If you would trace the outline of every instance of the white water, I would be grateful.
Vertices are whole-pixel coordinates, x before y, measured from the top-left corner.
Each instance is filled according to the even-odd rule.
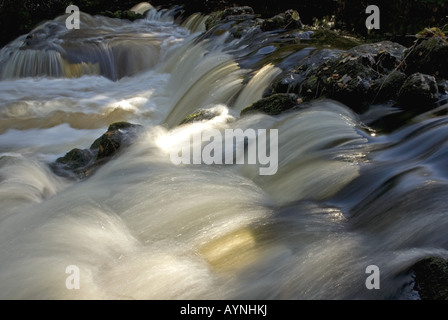
[[[111,69],[122,70],[126,76],[111,79],[105,74],[90,72],[70,78],[63,74],[22,74],[8,61],[2,60],[3,79],[0,86],[0,299],[367,299],[409,298],[411,278],[406,269],[419,258],[428,254],[446,255],[447,239],[441,233],[448,223],[444,210],[446,201],[431,202],[425,210],[419,196],[433,194],[430,200],[439,199],[446,190],[445,176],[437,171],[437,156],[425,162],[427,176],[436,175],[430,184],[423,174],[404,174],[409,168],[419,169],[414,154],[406,154],[417,142],[410,141],[411,146],[397,142],[406,139],[406,132],[382,140],[369,137],[355,115],[345,107],[332,101],[319,101],[300,111],[275,117],[260,114],[239,118],[239,110],[258,99],[279,70],[269,64],[259,70],[242,70],[222,45],[223,39],[195,42],[201,30],[199,21],[189,23],[197,34],[175,24],[166,13],[151,11],[146,20],[134,23],[85,15],[88,25],[108,31],[100,43],[116,44],[120,53],[123,37],[156,53],[148,55],[132,48],[128,62],[108,65]],[[272,176],[258,176],[258,167],[247,165],[191,165],[175,166],[170,162],[169,152],[193,132],[209,128],[223,130],[227,128],[279,129],[279,172]],[[145,131],[130,148],[81,183],[55,176],[47,165],[73,148],[87,148],[114,121],[128,121],[145,125]],[[198,109],[214,107],[222,115],[209,121],[175,127],[183,118]],[[367,290],[365,268],[373,263],[381,268],[381,290]],[[72,264],[80,269],[80,290],[67,290],[65,269]],[[381,181],[401,173],[405,176],[397,187],[378,197],[373,196],[382,188]],[[398,166],[389,159],[398,150],[375,151],[377,143],[399,143],[401,162]],[[23,37],[0,51],[0,58],[16,50]],[[87,47],[67,41],[75,52],[90,52]],[[446,147],[439,139],[434,146],[442,155]],[[409,237],[420,228],[425,228],[419,240]],[[72,39],[71,35],[61,31],[54,39]],[[399,197],[407,192],[414,195],[401,204]],[[246,85],[243,80],[250,72],[255,74]],[[24,55],[33,67],[38,62]],[[98,37],[87,32],[82,37]],[[63,24],[63,17],[54,21]]]

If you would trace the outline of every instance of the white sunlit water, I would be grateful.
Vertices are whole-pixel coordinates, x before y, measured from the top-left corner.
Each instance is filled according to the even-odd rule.
[[[182,26],[175,24],[169,12],[152,10],[145,20],[133,22],[83,15],[81,33],[69,33],[59,28],[45,41],[37,41],[31,51],[18,52],[26,37],[21,37],[0,51],[0,207],[0,299],[406,299],[412,296],[412,278],[407,269],[418,259],[429,254],[447,256],[446,173],[442,157],[447,154],[446,137],[448,133],[446,121],[430,119],[388,136],[370,137],[355,114],[334,101],[316,101],[300,110],[274,117],[260,114],[239,117],[239,110],[261,98],[264,90],[281,70],[269,64],[257,70],[243,70],[225,48],[223,38],[196,41],[203,28],[203,17],[195,15]],[[278,129],[278,172],[271,176],[259,176],[257,165],[174,165],[169,158],[173,149],[190,142],[191,133],[211,129],[237,129]],[[144,131],[128,149],[83,181],[74,181],[55,175],[48,164],[74,148],[87,148],[115,121],[127,121],[144,125]],[[176,126],[188,115],[201,108],[209,108],[220,115],[212,120]],[[381,290],[367,290],[365,268],[376,264],[381,270]],[[70,291],[66,285],[68,266],[77,266],[80,272],[80,289]],[[58,49],[42,53],[41,46],[58,44]],[[64,16],[49,23],[56,26],[64,23]],[[17,60],[34,67],[18,69]],[[422,148],[420,139],[428,139],[430,147]],[[243,80],[250,72],[254,75],[247,83]]]

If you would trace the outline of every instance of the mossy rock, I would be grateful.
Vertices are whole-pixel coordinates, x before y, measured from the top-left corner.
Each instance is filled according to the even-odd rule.
[[[374,96],[372,103],[380,103],[398,99],[398,94],[404,83],[408,77],[406,74],[400,71],[394,71],[386,75],[385,75],[374,82],[372,89]]]
[[[254,11],[252,7],[248,6],[242,6],[238,7],[234,7],[228,8],[223,11],[222,10],[221,19],[224,19],[230,16],[252,15],[254,14]]]
[[[412,270],[415,276],[415,290],[419,292],[420,298],[423,300],[448,300],[448,261],[440,257],[429,257],[419,261],[413,265]]]
[[[243,6],[241,7],[235,7],[224,9],[226,10],[217,11],[210,13],[208,17],[205,22],[205,26],[207,31],[217,26],[220,22],[224,23],[230,21],[243,21],[248,19],[252,19],[254,16],[254,11],[251,7],[247,6]]]
[[[321,29],[314,30],[310,37],[311,42],[315,44],[315,45],[324,46],[340,49],[347,50],[357,46],[361,45],[361,41],[357,39],[333,30],[323,28],[319,28]]]
[[[245,108],[241,111],[240,116],[246,115],[248,114],[261,112],[270,115],[277,115],[281,113],[289,110],[293,110],[297,109],[301,107],[302,100],[298,95],[294,94],[281,93],[279,94],[275,94],[265,98],[261,99],[249,106]]]
[[[101,15],[112,18],[125,19],[132,21],[134,21],[138,19],[143,19],[145,15],[128,10],[118,10],[114,12],[110,11],[104,11],[99,14]]]
[[[215,11],[217,12],[212,12],[208,17],[205,22],[205,27],[207,31],[211,29],[217,25],[220,20],[221,22],[221,18],[223,14],[223,11]]]
[[[398,70],[401,63],[401,56],[406,47],[386,41],[381,43],[368,44],[357,46],[341,54],[335,59],[323,61],[320,65],[308,71],[304,80],[301,84],[298,94],[308,99],[314,99],[324,97],[334,99],[343,103],[350,107],[357,112],[364,112],[367,108],[377,96],[378,90],[377,82],[389,74]]]
[[[93,142],[89,149],[73,149],[50,165],[50,168],[58,175],[70,178],[83,179],[92,174],[98,167],[111,159],[121,150],[130,145],[140,131],[142,126],[125,122],[117,122],[109,126],[107,132]]]
[[[260,29],[265,32],[280,29],[290,30],[291,29],[302,29],[304,26],[300,19],[299,13],[295,10],[290,9],[282,13],[276,15],[271,18],[263,20],[260,25]]]
[[[108,158],[116,154],[121,147],[126,146],[130,144],[130,140],[136,136],[137,130],[142,126],[133,124],[126,122],[118,122],[110,125],[106,133],[96,140],[93,143],[90,147],[91,150],[97,149],[98,151],[94,162],[102,161],[106,158]]]
[[[188,116],[183,120],[181,121],[180,125],[192,123],[196,122],[200,122],[210,120],[220,115],[220,113],[212,111],[213,110],[204,109],[196,112]]]
[[[83,170],[93,163],[95,155],[95,153],[88,149],[81,149],[75,148],[70,151],[64,156],[57,159],[56,162],[59,172],[64,171],[71,171],[79,176],[83,176]]]
[[[406,62],[406,73],[410,74],[418,72],[428,74],[434,76],[438,79],[448,79],[448,66],[445,59],[448,57],[448,42],[446,37],[436,35],[429,38],[424,38],[418,39],[414,46],[411,47],[404,53],[406,57],[405,64]]]

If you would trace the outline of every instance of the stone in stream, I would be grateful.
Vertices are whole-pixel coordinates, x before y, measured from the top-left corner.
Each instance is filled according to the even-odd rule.
[[[133,141],[141,130],[142,126],[125,122],[118,122],[110,125],[107,132],[93,142],[89,149],[81,149],[75,148],[62,157],[58,158],[54,163],[50,164],[51,169],[58,175],[70,178],[83,179],[89,176],[101,165],[113,158],[120,151],[132,144]]]
[[[448,79],[448,64],[446,63],[448,55],[448,40],[444,34],[440,30],[437,32],[437,28],[428,28],[417,34],[417,39],[414,45],[407,49],[405,53],[406,73],[408,74],[417,73],[423,73],[431,75],[439,79]]]
[[[414,264],[411,268],[415,277],[415,282],[414,289],[419,293],[421,300],[448,300],[448,261],[440,257],[427,257]]]
[[[336,59],[323,61],[313,72],[307,74],[306,78],[302,84],[298,93],[309,99],[324,97],[334,99],[343,103],[350,107],[357,112],[362,112],[368,107],[377,96],[375,91],[379,88],[374,84],[392,72],[398,70],[401,62],[401,57],[406,47],[387,41],[377,43],[361,45],[353,48],[343,53]]]
[[[271,18],[265,19],[261,21],[260,27],[262,31],[270,31],[280,29],[287,29],[285,30],[294,29],[302,29],[304,26],[300,19],[299,13],[295,10],[290,9],[282,13],[276,15]]]
[[[181,122],[179,125],[181,125],[196,122],[200,122],[210,120],[220,115],[221,113],[217,111],[208,109],[202,109],[188,116],[183,120]]]
[[[290,110],[296,110],[301,108],[302,99],[298,95],[294,94],[280,93],[282,94],[275,94],[271,96],[261,99],[243,109],[240,114],[242,116],[247,114],[260,112],[265,113],[271,115],[277,115],[283,112]]]
[[[439,96],[438,87],[435,77],[426,74],[418,73],[414,73],[407,78],[403,84],[398,94],[398,99],[401,104],[406,107],[412,109],[417,109],[421,110],[430,109],[433,107]]]

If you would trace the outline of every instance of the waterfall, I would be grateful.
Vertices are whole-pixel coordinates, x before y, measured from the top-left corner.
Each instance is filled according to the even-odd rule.
[[[239,64],[251,37],[233,40],[230,33],[203,36],[205,16],[196,14],[178,25],[172,11],[149,8],[144,19],[129,21],[81,14],[81,30],[64,29],[65,15],[43,24],[0,50],[0,274],[1,299],[384,299],[411,299],[415,294],[409,266],[429,254],[448,257],[446,232],[448,177],[445,160],[448,153],[446,116],[429,117],[408,125],[391,134],[372,136],[357,114],[338,102],[324,99],[303,103],[300,109],[274,116],[259,113],[240,117],[240,110],[261,98],[269,85],[282,71],[277,64]],[[278,169],[274,175],[259,175],[259,163],[174,164],[170,156],[180,148],[202,151],[212,140],[194,140],[211,132],[224,136],[226,130],[252,130],[257,133],[278,130],[277,155]],[[82,182],[57,176],[50,168],[51,163],[74,148],[86,149],[116,121],[126,121],[142,125],[142,130],[129,147],[115,156]],[[374,264],[381,269],[381,290],[366,289],[366,268]],[[243,154],[258,148],[256,139],[242,139],[230,148]],[[178,125],[189,115],[204,108],[217,117]],[[72,270],[79,272],[79,287],[72,288]]]

